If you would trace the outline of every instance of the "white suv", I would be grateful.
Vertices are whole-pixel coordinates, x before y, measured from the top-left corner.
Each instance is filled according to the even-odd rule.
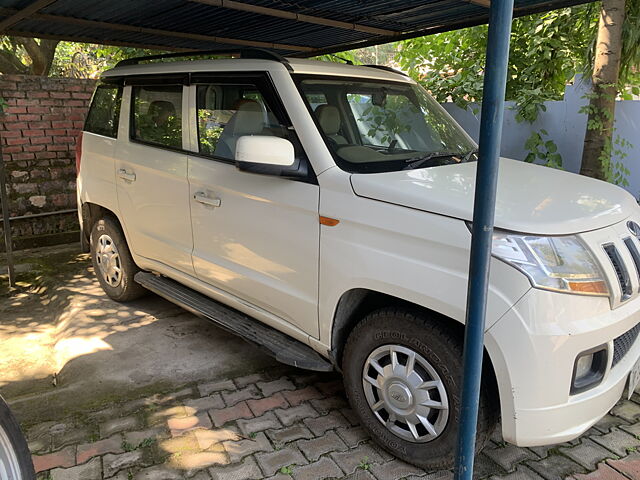
[[[266,52],[247,49],[240,58],[162,62],[127,61],[104,74],[94,96],[78,149],[78,203],[85,244],[90,247],[96,272],[104,291],[116,301],[132,300],[149,289],[251,341],[288,364],[316,370],[341,369],[350,403],[375,440],[398,457],[426,468],[451,466],[459,415],[463,338],[477,145],[429,95],[409,77],[383,68],[281,58]],[[640,316],[640,209],[630,194],[615,186],[558,170],[501,159],[485,341],[486,355],[477,444],[483,445],[501,415],[503,439],[522,447],[558,443],[577,437],[601,418],[620,398],[627,384],[632,392],[638,380]]]

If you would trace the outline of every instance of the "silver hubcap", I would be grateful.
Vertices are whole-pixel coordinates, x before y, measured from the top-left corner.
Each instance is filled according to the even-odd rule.
[[[449,410],[447,394],[443,383],[436,371],[428,361],[418,353],[408,348],[398,345],[384,345],[374,350],[368,357],[363,370],[363,387],[369,405],[380,422],[389,430],[404,440],[416,443],[424,443],[436,439],[444,430],[448,421]]]
[[[116,287],[120,284],[122,276],[122,271],[119,253],[111,237],[107,234],[103,234],[99,237],[96,252],[96,262],[99,268],[99,273],[108,284],[113,287]]]
[[[20,480],[22,477],[17,457],[13,447],[3,427],[0,424],[0,479],[5,480]]]

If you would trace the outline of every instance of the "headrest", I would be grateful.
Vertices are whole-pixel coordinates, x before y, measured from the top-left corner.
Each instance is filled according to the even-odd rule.
[[[264,120],[262,108],[259,103],[253,100],[244,100],[238,107],[236,112],[230,122],[233,123],[233,136],[252,135],[261,133],[264,128]]]
[[[150,103],[148,110],[148,114],[151,116],[157,116],[161,114],[175,115],[176,112],[175,107],[172,102],[164,100],[155,100]]]
[[[338,110],[335,106],[324,104],[317,107],[315,111],[319,123],[321,128],[326,135],[334,135],[339,132],[341,125],[340,115]]]

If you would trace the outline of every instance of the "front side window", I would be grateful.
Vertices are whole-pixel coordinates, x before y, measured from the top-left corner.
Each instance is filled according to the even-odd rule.
[[[241,136],[250,135],[259,135],[276,136],[291,140],[288,130],[277,117],[272,107],[259,87],[252,83],[248,82],[237,84],[207,84],[197,85],[196,96],[199,153],[229,160],[234,160],[236,143]]]
[[[182,93],[183,89],[181,85],[170,86],[134,86],[132,90],[133,121],[132,130],[132,138],[152,144],[174,148],[182,148]]]
[[[408,83],[343,79],[303,77],[297,82],[340,168],[359,173],[393,171],[405,169],[429,167],[475,160],[476,145],[439,104],[420,86]]]
[[[115,85],[100,85],[96,88],[85,123],[84,130],[85,131],[109,137],[116,138],[117,134],[122,93],[122,87]]]

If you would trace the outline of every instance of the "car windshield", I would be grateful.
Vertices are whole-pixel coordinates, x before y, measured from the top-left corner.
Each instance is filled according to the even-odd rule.
[[[339,166],[347,171],[361,173],[394,171],[406,169],[431,167],[476,160],[476,144],[435,100],[419,85],[409,83],[306,76],[298,79],[299,86]]]

